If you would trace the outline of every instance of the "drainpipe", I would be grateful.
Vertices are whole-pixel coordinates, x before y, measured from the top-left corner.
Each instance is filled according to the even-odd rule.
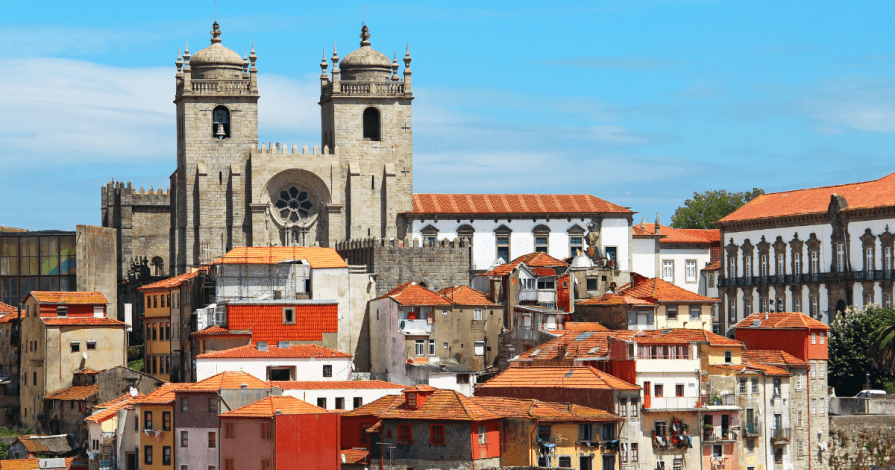
[[[811,422],[812,420],[810,412],[811,388],[810,374],[811,366],[810,361],[808,364],[808,369],[806,372],[806,380],[807,384],[806,388],[808,396],[807,399],[808,408],[809,413],[807,413],[808,423],[808,438],[807,442],[808,446],[807,450],[808,466],[808,470],[811,470]]]

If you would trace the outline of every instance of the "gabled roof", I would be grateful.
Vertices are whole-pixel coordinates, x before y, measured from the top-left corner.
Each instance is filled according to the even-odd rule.
[[[443,297],[449,302],[455,305],[487,306],[496,305],[490,301],[485,293],[473,289],[464,285],[460,286],[446,288],[438,292]]]
[[[714,262],[705,268],[703,268],[704,271],[708,271],[719,270],[721,266],[720,260]]]
[[[13,306],[0,302],[0,314],[11,314],[18,313],[18,308],[14,306]]]
[[[18,439],[29,453],[34,454],[65,454],[71,452],[73,449],[66,434],[61,435],[43,436],[31,435],[18,437]]]
[[[342,465],[363,464],[367,459],[370,452],[365,449],[350,448],[352,449],[340,449]]]
[[[782,312],[778,313],[755,313],[745,318],[740,322],[733,327],[735,328],[772,329],[798,329],[829,330],[830,328],[825,324],[800,312]],[[759,326],[752,326],[755,319],[760,322]]]
[[[744,343],[701,329],[697,329],[675,328],[675,329],[654,330],[642,331],[628,331],[633,334],[625,338],[633,341],[639,344],[677,344],[706,343],[710,346],[717,347],[734,347],[745,348]]]
[[[618,332],[608,330],[601,325],[599,329],[588,331],[581,330],[575,331],[570,330],[564,335],[541,344],[520,354],[518,360],[523,361],[544,361],[556,359],[581,360],[604,358],[608,353],[608,337],[616,336]]]
[[[161,404],[171,404],[175,399],[175,392],[192,384],[189,383],[168,383],[166,382],[153,391],[146,395],[142,398],[134,399],[131,404],[137,405],[148,404],[146,405]]]
[[[48,326],[112,326],[125,327],[128,325],[123,322],[109,318],[87,317],[42,317],[39,318]]]
[[[347,268],[347,264],[333,248],[311,247],[236,247],[221,257],[215,260],[212,264],[277,264],[287,260],[306,260],[312,268],[318,269],[329,268]]]
[[[660,224],[660,235],[663,237],[659,240],[661,244],[668,244],[672,243],[681,244],[690,244],[707,245],[711,243],[711,240],[707,238],[707,235],[699,234],[699,235],[683,230],[677,229]],[[655,224],[642,224],[643,230],[649,234],[654,234]],[[720,240],[720,231],[715,231],[719,233],[718,238]]]
[[[437,293],[433,291],[421,286],[414,282],[399,285],[387,293],[377,298],[378,299],[390,298],[394,300],[399,304],[403,306],[437,306],[441,305],[446,306],[452,305],[449,301]]]
[[[179,393],[202,393],[215,392],[227,389],[241,389],[244,383],[250,389],[271,389],[271,383],[259,379],[248,373],[241,371],[225,371],[195,383],[192,383],[176,391]]]
[[[216,325],[214,325],[205,328],[205,329],[195,332],[190,335],[194,336],[252,336],[251,330],[229,330]]]
[[[502,417],[527,418],[547,422],[603,422],[624,421],[622,417],[606,411],[568,403],[544,402],[534,399],[521,399],[497,397],[476,396],[475,401],[479,404]]]
[[[10,323],[18,318],[18,313],[7,313],[0,316],[0,324]]]
[[[46,399],[63,400],[84,400],[97,393],[98,389],[98,384],[91,384],[93,385],[72,386],[68,388],[50,395],[46,396]]]
[[[179,286],[185,282],[198,276],[200,272],[207,270],[207,268],[201,268],[184,274],[139,287],[138,291],[143,292],[156,290],[169,289]]]
[[[404,402],[404,395],[388,395],[353,410],[342,413],[341,417],[364,416],[378,416],[382,413],[398,406]]]
[[[500,416],[477,403],[474,398],[467,397],[454,390],[445,390],[435,389],[417,409],[408,409],[405,405],[403,395],[399,405],[384,411],[377,416],[382,419],[411,419],[465,421],[480,421],[500,418]]]
[[[230,349],[204,353],[195,357],[198,359],[249,359],[272,358],[346,358],[350,359],[352,355],[320,346],[311,344],[304,344],[302,345],[293,345],[287,348],[280,348],[274,345],[268,345],[267,350],[263,351],[258,350],[256,345],[247,345]]]
[[[790,366],[803,367],[807,366],[807,362],[784,351],[780,350],[746,350],[742,352],[742,359],[753,363],[768,364],[778,366]]]
[[[531,269],[535,273],[534,268],[568,268],[567,264],[542,252],[535,252],[520,256],[509,262],[496,267],[486,274],[490,276],[504,276],[510,274],[516,269],[518,265],[523,264]],[[555,275],[555,271],[548,274]]]
[[[273,395],[237,409],[220,414],[220,418],[267,418],[272,417],[276,414],[289,415],[324,414],[330,414],[334,412],[310,404],[294,397],[278,395]]]
[[[711,242],[720,242],[720,230],[716,229],[673,229],[696,237],[703,238]]]
[[[633,214],[630,209],[611,203],[591,195],[567,195],[501,194],[413,194],[413,214],[569,214],[612,213]]]
[[[129,406],[136,401],[146,397],[143,393],[136,396],[132,396],[128,394],[123,395],[123,396],[96,406],[96,408],[100,410],[84,419],[85,421],[97,423],[101,423],[116,416],[119,409]]]
[[[715,303],[720,301],[718,299],[702,296],[682,288],[658,278],[654,278],[650,279],[632,272],[632,284],[627,284],[618,290],[616,294],[622,295],[652,302],[707,302]]]
[[[827,212],[833,194],[838,194],[846,199],[848,206],[845,211],[895,206],[895,172],[876,180],[871,181],[764,194],[758,196],[732,213],[719,220],[719,224],[748,220],[769,219],[790,216],[814,214],[821,214]]]
[[[638,390],[642,387],[630,383],[592,367],[586,366],[561,366],[557,367],[509,367],[489,380],[479,385],[480,389],[513,387],[532,388],[563,388],[615,390]]]
[[[272,386],[285,390],[341,390],[364,389],[379,389],[402,390],[407,387],[404,385],[396,384],[379,380],[352,380],[348,381],[270,381]]]
[[[109,303],[105,295],[99,292],[70,292],[48,291],[32,291],[29,295],[40,303],[61,304],[68,304],[72,305],[77,304],[96,305]]]

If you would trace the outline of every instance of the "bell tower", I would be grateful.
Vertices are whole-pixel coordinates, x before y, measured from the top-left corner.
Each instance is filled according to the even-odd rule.
[[[405,237],[406,229],[399,214],[412,210],[413,171],[412,150],[412,96],[409,46],[404,57],[403,78],[399,77],[396,56],[391,60],[371,47],[369,27],[363,25],[360,36],[360,48],[346,55],[340,63],[338,53],[334,50],[331,60],[333,64],[331,76],[327,74],[326,58],[321,63],[321,141],[323,147],[338,148],[345,180],[345,232],[348,239],[374,236],[382,238]]]
[[[234,247],[251,245],[250,222],[246,218],[247,194],[245,179],[249,157],[258,140],[257,107],[258,98],[256,57],[253,45],[251,55],[240,58],[237,53],[223,46],[219,25],[215,21],[211,34],[211,45],[191,56],[187,47],[182,57],[178,52],[175,99],[177,126],[177,170],[171,177],[171,257],[174,274],[181,274],[193,267],[209,262]]]

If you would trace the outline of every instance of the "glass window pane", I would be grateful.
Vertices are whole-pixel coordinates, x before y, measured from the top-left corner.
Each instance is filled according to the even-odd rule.
[[[45,291],[59,291],[59,278],[55,276],[47,276],[41,278],[40,285],[41,286],[40,290]]]
[[[60,237],[60,274],[65,275],[72,275],[76,274],[75,267],[76,269],[76,243],[74,237]]]
[[[19,302],[23,299],[32,291],[39,290],[38,281],[38,277],[24,277],[20,279]]]
[[[60,284],[59,291],[77,291],[76,276],[65,276],[60,278]]]
[[[59,256],[58,237],[42,237],[40,241],[41,253],[41,275],[59,275]]]
[[[19,279],[14,277],[15,278],[3,278],[0,282],[0,298],[3,298],[0,301],[9,305],[18,306],[22,299],[19,295]]]

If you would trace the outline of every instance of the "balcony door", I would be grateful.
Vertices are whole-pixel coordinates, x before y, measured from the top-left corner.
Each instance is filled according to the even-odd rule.
[[[644,408],[650,408],[651,402],[651,382],[647,381],[646,381],[643,388],[644,392]]]

